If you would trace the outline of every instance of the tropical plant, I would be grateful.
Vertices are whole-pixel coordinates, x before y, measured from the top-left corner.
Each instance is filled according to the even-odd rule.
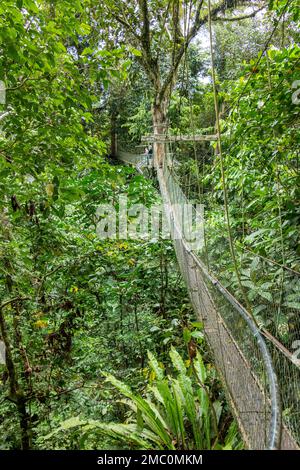
[[[209,373],[199,352],[191,359],[185,361],[173,346],[169,353],[175,374],[168,373],[151,352],[147,352],[151,371],[144,395],[137,394],[127,385],[110,374],[105,374],[106,381],[114,386],[124,398],[121,402],[130,408],[130,413],[125,423],[106,423],[93,420],[83,421],[80,417],[72,418],[62,423],[60,427],[45,438],[50,438],[59,431],[64,431],[80,427],[82,444],[92,434],[101,434],[116,442],[121,446],[128,446],[139,449],[166,449],[170,450],[213,449],[238,449],[242,447],[235,421],[224,431],[222,418],[223,404],[219,399],[213,399],[208,387]]]

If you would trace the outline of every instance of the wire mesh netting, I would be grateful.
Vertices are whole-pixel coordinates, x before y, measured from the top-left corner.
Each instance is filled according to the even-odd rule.
[[[192,303],[197,314],[203,323],[206,335],[214,356],[216,366],[223,381],[232,410],[238,422],[246,447],[255,449],[278,448],[281,434],[281,449],[297,449],[299,413],[299,369],[288,354],[264,337],[247,312],[207,268],[199,252],[195,252],[191,244],[183,235],[185,231],[177,208],[189,202],[167,165],[157,171],[162,196],[170,226],[178,262],[189,292]],[[284,411],[284,425],[281,432],[281,418],[275,369],[279,378],[280,393]],[[141,170],[145,162],[141,163],[141,157],[136,156],[139,160]],[[120,159],[126,161],[120,153]]]
[[[134,154],[129,152],[118,150],[118,158],[125,162],[126,163],[133,165],[137,165],[140,164],[142,156],[140,155],[142,154]]]
[[[271,259],[252,251],[246,244],[235,244],[237,262],[242,284],[246,293],[251,312],[264,336],[266,342],[270,351],[280,386],[283,420],[296,442],[300,444],[300,429],[299,425],[300,411],[300,315],[300,274],[294,269],[285,265],[281,261],[282,250],[281,243],[274,239],[274,245],[278,251],[278,256]],[[217,205],[215,199],[211,193],[207,191],[201,194],[200,200],[204,203],[209,216],[205,218],[205,249],[197,251],[197,256],[215,278],[219,279],[240,303],[244,303],[245,298],[240,288],[233,266],[223,208],[222,204]],[[175,189],[169,188],[170,192],[174,192],[174,201],[179,195],[181,199],[186,197],[180,186],[185,187],[184,182],[177,174],[181,164],[177,164],[171,175]],[[234,217],[235,225],[234,229],[237,240],[244,224],[247,225],[247,219],[243,213],[243,206],[242,201],[240,209],[235,209]],[[287,246],[285,250],[285,259],[291,261],[295,259],[295,254],[289,251]],[[260,216],[268,220],[268,206]],[[264,254],[264,238],[260,242],[261,250]],[[207,167],[200,178],[211,170]],[[197,200],[198,194],[194,192],[191,196]]]
[[[223,361],[220,368],[218,357],[219,353],[227,355],[224,346],[224,341],[220,341],[219,346],[213,347],[211,331],[209,327],[208,337],[213,349],[217,365],[222,373],[222,365],[227,389],[232,388],[231,396],[238,410],[240,426],[243,419],[249,420],[250,413],[249,402],[249,394],[242,381],[248,382],[248,388],[251,381],[247,376],[249,369],[258,383],[266,389],[266,374],[264,369],[265,364],[252,333],[246,328],[245,321],[237,310],[238,302],[234,307],[230,301],[231,297],[228,291],[216,280],[215,276],[210,276],[197,252],[197,257],[193,254],[197,268],[200,273],[197,277],[204,277],[202,284],[198,281],[198,289],[191,293],[192,300],[195,305],[195,295],[203,295],[205,284],[210,296],[211,305],[210,310],[215,309],[228,329],[235,342],[236,346],[248,363],[242,367],[243,372],[239,378],[237,363],[235,364],[234,375],[230,374],[230,365]],[[284,411],[283,416],[285,424],[282,435],[282,448],[296,448],[299,441],[299,415],[300,411],[299,398],[300,371],[298,366],[293,360],[294,356],[287,350],[285,355],[280,341],[276,347],[273,341],[266,339],[267,344],[270,351],[273,364],[279,378],[280,393]],[[188,204],[188,200],[166,165],[161,175],[166,187],[166,195],[169,199],[171,206],[179,202]],[[261,440],[258,429],[264,422],[266,431],[266,420],[260,416],[256,423],[256,429],[250,444],[250,448],[257,448],[257,439]],[[278,316],[278,302],[265,309],[269,319]],[[190,286],[190,271],[185,260],[186,267],[182,266],[183,262],[179,262],[183,271],[187,271],[186,280],[188,286]],[[279,324],[273,321],[270,326],[272,336]],[[233,347],[229,356],[234,364],[232,357],[239,357]],[[294,275],[290,272],[290,282],[295,282]],[[187,256],[183,249],[178,258]],[[210,322],[214,315],[210,312],[208,317]],[[293,338],[289,338],[290,344],[294,344]],[[267,416],[267,405],[264,410]],[[197,312],[201,311],[198,304]],[[204,253],[202,259],[206,259]],[[233,381],[227,381],[231,377]],[[263,413],[261,409],[258,415]],[[295,284],[295,289],[299,288]],[[237,301],[232,298],[234,303]],[[248,423],[244,424],[247,428]],[[242,396],[245,400],[244,404]]]
[[[188,202],[180,188],[166,166],[163,171],[158,169],[158,175],[161,191],[166,209],[169,213],[171,232],[179,265],[189,290],[190,297],[195,310],[203,323],[206,335],[214,356],[215,363],[223,380],[231,406],[239,425],[245,444],[248,448],[257,449],[275,448],[279,445],[280,425],[280,412],[276,390],[276,377],[264,341],[259,332],[247,317],[242,315],[228,300],[221,292],[213,279],[209,277],[207,272],[191,249],[188,242],[182,236],[182,229],[179,221],[172,209],[177,203],[187,204]]]
[[[143,170],[148,169],[152,167],[152,160],[151,156],[144,153],[145,154],[136,154],[129,152],[122,150],[118,151],[118,158],[122,160],[124,162],[135,167],[139,173],[143,173]]]

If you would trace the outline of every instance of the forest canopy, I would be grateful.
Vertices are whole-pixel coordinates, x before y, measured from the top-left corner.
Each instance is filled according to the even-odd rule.
[[[255,326],[269,336],[271,355],[282,392],[282,407],[286,426],[299,446],[299,366],[300,300],[299,291],[300,257],[299,231],[300,211],[300,134],[299,129],[300,87],[299,0],[137,0],[0,0],[0,450],[59,449],[237,450],[248,447],[231,405],[200,313],[195,311],[188,279],[170,237],[130,237],[98,236],[99,206],[110,204],[118,211],[124,194],[129,208],[125,218],[128,225],[136,223],[138,205],[148,209],[163,202],[156,176],[163,167],[168,167],[185,198],[204,206],[204,243],[195,255],[248,313]],[[275,346],[289,362],[284,377]],[[122,162],[123,155],[135,155],[138,166]]]

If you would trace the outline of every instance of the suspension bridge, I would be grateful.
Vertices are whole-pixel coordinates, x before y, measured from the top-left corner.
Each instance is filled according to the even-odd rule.
[[[202,322],[207,339],[229,403],[237,422],[246,447],[250,449],[298,449],[299,437],[298,425],[300,412],[299,397],[300,370],[292,355],[280,341],[265,329],[259,327],[245,307],[236,299],[212,272],[199,253],[195,252],[185,234],[182,218],[178,210],[181,205],[190,203],[177,181],[169,156],[165,161],[163,167],[156,166],[156,173],[179,266],[188,290],[191,301],[198,319]],[[134,165],[139,173],[146,173],[149,165],[145,156],[119,150],[118,158],[126,164]]]
[[[241,279],[240,268],[237,262],[236,247],[230,224],[228,192],[222,148],[220,117],[216,84],[210,11],[210,2],[208,2],[209,28],[212,79],[216,122],[214,135],[173,136],[167,135],[167,126],[154,129],[153,135],[145,137],[145,141],[164,147],[164,160],[154,159],[154,166],[180,270],[187,287],[195,313],[201,322],[231,409],[239,426],[246,448],[251,449],[274,449],[294,450],[299,449],[300,441],[299,421],[300,417],[300,361],[293,349],[295,334],[300,338],[300,331],[296,329],[293,335],[282,335],[281,315],[287,318],[297,318],[299,310],[286,300],[288,296],[287,286],[292,287],[293,295],[299,299],[299,272],[282,263],[242,247],[242,249],[259,262],[265,278],[271,279],[275,268],[279,272],[280,284],[279,292],[265,292],[266,301],[259,313],[261,320],[260,325],[253,313],[254,300],[249,300],[247,289]],[[210,238],[211,226],[204,221],[205,246],[203,251],[195,249],[185,235],[184,224],[178,207],[191,203],[176,172],[176,150],[170,151],[175,143],[188,141],[197,142],[209,142],[216,141],[216,156],[220,164],[222,184],[224,219],[226,223],[220,239],[227,238],[225,250],[216,257]],[[147,174],[148,159],[137,152],[118,149],[117,157],[126,164],[134,165],[138,172]],[[226,250],[231,255],[235,276],[238,282],[235,290],[226,287],[222,278],[221,262]],[[249,76],[240,95],[234,104],[234,108],[238,107],[242,96],[247,92],[247,88],[253,76],[254,71]],[[256,67],[269,46],[278,24],[273,29],[257,62]],[[198,162],[195,157],[195,165],[198,171]],[[272,281],[268,285],[272,291]],[[195,129],[193,121],[190,128]],[[281,215],[280,201],[278,211]],[[223,236],[227,229],[227,237]]]

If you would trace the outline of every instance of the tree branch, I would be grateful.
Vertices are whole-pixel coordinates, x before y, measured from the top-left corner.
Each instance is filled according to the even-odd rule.
[[[0,310],[1,310],[8,305],[14,302],[21,301],[30,300],[30,297],[15,297],[15,298],[8,300],[4,302],[0,305]]]
[[[140,36],[136,33],[133,27],[124,19],[120,16],[116,14],[112,13],[112,16],[133,35],[135,39],[137,39],[140,43],[141,39]]]
[[[201,12],[203,5],[203,0],[201,0],[199,3],[196,11],[194,23],[188,35],[186,41],[182,45],[178,51],[172,68],[166,78],[159,94],[160,101],[164,97],[172,85],[172,81],[173,81],[176,74],[181,61],[183,55],[188,46],[191,41],[195,36],[201,27],[208,22],[208,14],[202,17],[201,16]],[[225,11],[227,6],[227,0],[223,0],[219,5],[212,9],[211,14],[212,20],[214,20],[217,14]],[[241,3],[248,3],[249,0],[242,0]]]
[[[145,50],[149,56],[151,54],[150,33],[149,14],[148,9],[147,0],[138,0],[142,18],[142,30],[141,39],[143,46]]]
[[[189,43],[193,38],[196,34],[201,26],[202,26],[201,16],[201,12],[203,4],[203,0],[201,0],[199,3],[196,11],[194,23],[187,37],[187,43]]]
[[[224,17],[217,17],[212,21],[219,21],[232,22],[250,18],[254,17],[254,16],[265,8],[266,8],[266,5],[263,5],[263,6],[253,12],[249,14],[235,17],[228,18]]]

